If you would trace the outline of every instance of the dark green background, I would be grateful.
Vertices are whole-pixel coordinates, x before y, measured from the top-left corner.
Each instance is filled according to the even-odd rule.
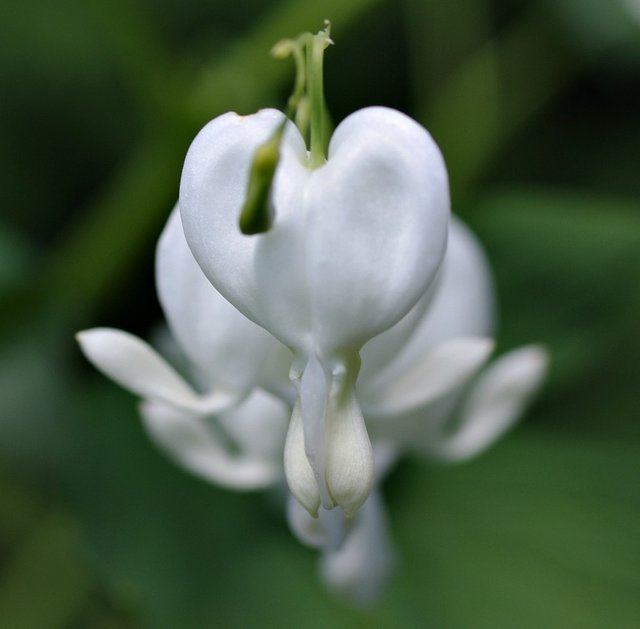
[[[640,26],[621,0],[287,0],[145,0],[5,1],[0,13],[0,625],[13,629],[49,628],[368,627],[630,629],[640,624],[640,372]],[[319,28],[324,17],[332,18],[335,44],[326,55],[327,100],[336,122],[358,107],[381,103],[402,109],[427,126],[443,149],[451,177],[454,208],[480,235],[495,271],[500,303],[499,351],[533,341],[547,344],[553,360],[547,386],[523,424],[478,461],[450,468],[407,461],[383,486],[401,562],[390,590],[373,610],[354,611],[329,597],[316,580],[315,555],[291,538],[276,497],[235,494],[207,485],[176,468],[149,444],[137,419],[134,399],[88,367],[71,337],[76,329],[109,324],[147,336],[160,317],[152,282],[154,242],[176,198],[182,159],[190,140],[205,121],[229,109],[243,113],[284,104],[292,79],[290,63],[270,59],[268,49],[279,38]]]

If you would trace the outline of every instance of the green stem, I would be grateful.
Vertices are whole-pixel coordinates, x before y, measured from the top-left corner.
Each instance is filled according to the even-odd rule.
[[[324,132],[324,104],[323,71],[323,59],[326,42],[322,37],[315,36],[307,47],[307,67],[308,89],[311,115],[310,128],[310,165],[312,169],[323,165],[326,161],[324,150],[325,143]]]

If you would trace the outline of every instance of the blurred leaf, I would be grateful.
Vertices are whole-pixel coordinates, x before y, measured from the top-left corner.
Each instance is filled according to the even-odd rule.
[[[476,629],[502,627],[565,629],[597,629],[610,626],[622,629],[635,628],[640,608],[636,592],[640,581],[640,542],[635,532],[640,528],[639,444],[537,434],[523,430],[477,461],[455,468],[442,468],[424,472],[403,470],[391,483],[392,512],[402,558],[399,576],[382,614],[380,626],[433,626],[442,629],[469,627]]]
[[[0,457],[8,470],[32,481],[47,483],[53,480],[49,472],[59,464],[65,450],[65,437],[60,430],[60,417],[68,413],[70,375],[64,368],[65,347],[69,345],[70,339],[58,334],[64,329],[53,313],[28,312],[23,319],[0,333],[0,399],[3,407],[0,416]]]
[[[547,10],[557,17],[573,40],[588,54],[614,54],[628,61],[633,59],[636,63],[640,62],[640,14],[633,4],[635,0],[546,0]]]
[[[473,54],[469,55],[429,99],[419,107],[419,118],[432,133],[445,155],[449,170],[454,201],[467,193],[469,188],[484,172],[507,143],[568,86],[581,67],[577,61],[547,27],[546,21],[533,6],[529,11],[482,44]]]
[[[3,224],[0,227],[0,300],[4,300],[6,293],[12,292],[19,288],[28,276],[28,272],[33,264],[33,252],[28,242],[22,235]]]
[[[610,360],[613,352],[624,350],[632,339],[638,341],[637,318],[640,311],[640,294],[635,288],[640,282],[640,208],[633,202],[578,192],[529,189],[498,192],[479,201],[468,218],[486,249],[494,270],[500,299],[500,338],[509,346],[538,340],[550,346],[552,360],[552,382],[557,385],[577,380],[599,367],[601,361]]]
[[[0,580],[0,616],[3,626],[24,629],[45,629],[66,626],[82,608],[90,590],[90,583],[79,548],[78,531],[66,517],[53,514],[41,520],[26,540],[19,546],[2,572]]]
[[[10,481],[4,475],[0,475],[0,552],[5,555],[8,548],[26,534],[33,522],[40,514],[40,509],[33,497]]]
[[[406,35],[409,47],[413,78],[411,85],[418,103],[425,103],[440,87],[443,81],[463,63],[466,57],[473,54],[475,50],[488,40],[492,29],[492,12],[491,3],[487,0],[459,0],[454,3],[443,0],[405,0]]]

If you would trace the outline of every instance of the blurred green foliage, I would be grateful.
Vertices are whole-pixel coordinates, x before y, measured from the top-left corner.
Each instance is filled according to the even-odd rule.
[[[628,0],[404,0],[302,0],[223,2],[212,0],[27,0],[0,7],[0,180],[3,192],[0,238],[0,623],[8,628],[267,627],[630,628],[640,619],[640,429],[638,403],[640,327],[640,14]],[[289,66],[267,55],[274,41],[318,26],[330,16],[336,45],[327,54],[327,97],[335,121],[362,105],[385,104],[404,110],[428,126],[444,152],[451,176],[454,207],[480,235],[495,271],[500,307],[500,348],[541,340],[550,348],[553,361],[547,389],[521,427],[481,459],[453,469],[406,462],[384,486],[401,560],[391,591],[372,611],[352,611],[323,592],[315,578],[315,556],[290,538],[277,497],[231,494],[184,474],[153,449],[138,423],[133,399],[86,367],[72,340],[74,330],[96,324],[119,326],[144,335],[160,316],[151,281],[154,242],[176,198],[182,159],[191,137],[206,120],[228,109],[243,112],[283,104],[292,78]]]

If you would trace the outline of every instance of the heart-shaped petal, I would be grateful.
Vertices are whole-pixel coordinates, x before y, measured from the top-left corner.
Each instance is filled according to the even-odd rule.
[[[445,250],[449,205],[446,170],[435,143],[421,126],[399,112],[383,108],[368,108],[351,115],[335,131],[327,164],[312,171],[305,167],[306,155],[301,137],[292,124],[286,129],[274,185],[275,226],[259,237],[244,237],[238,229],[238,218],[246,190],[246,181],[253,154],[282,121],[281,114],[267,109],[247,118],[227,113],[208,124],[195,139],[186,158],[181,184],[180,205],[186,237],[197,261],[213,284],[241,311],[300,353],[328,356],[345,347],[356,347],[401,319],[413,307],[435,277]]]

